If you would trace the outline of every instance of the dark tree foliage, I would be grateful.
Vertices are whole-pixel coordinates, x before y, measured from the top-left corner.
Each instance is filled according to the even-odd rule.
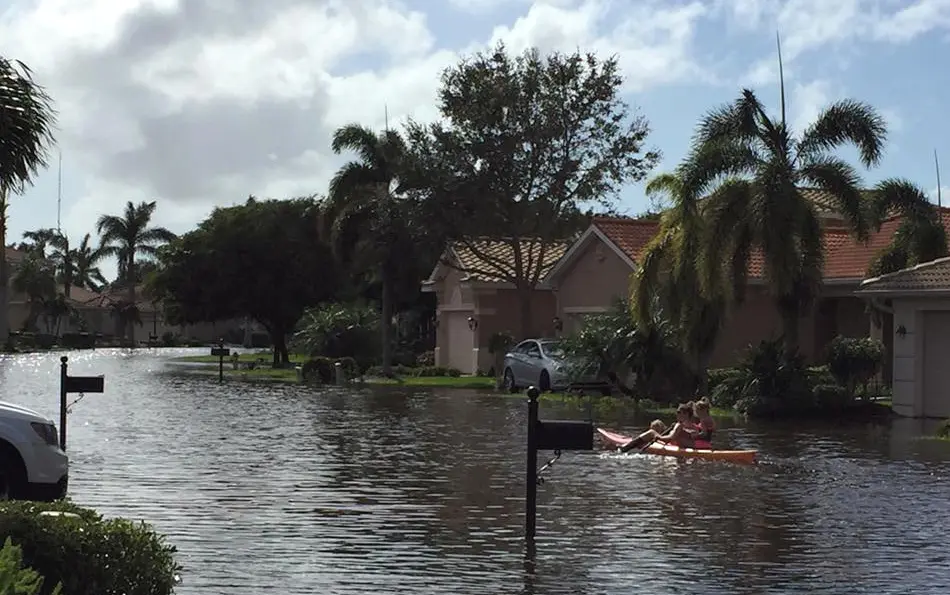
[[[176,324],[210,322],[245,316],[251,317],[265,327],[274,342],[274,367],[290,362],[286,340],[306,308],[333,298],[337,292],[340,276],[330,247],[322,236],[321,203],[314,198],[259,201],[252,197],[243,205],[217,209],[193,231],[188,233],[161,250],[159,268],[150,278],[151,292],[163,302],[168,320]]]
[[[622,81],[615,58],[601,61],[593,54],[540,54],[534,49],[512,58],[501,43],[487,54],[477,54],[444,72],[438,101],[443,121],[428,125],[410,122],[406,134],[409,151],[403,184],[424,197],[426,223],[449,239],[463,243],[480,261],[465,272],[491,276],[512,283],[522,295],[522,320],[529,322],[530,292],[541,279],[546,250],[559,240],[573,236],[586,221],[581,211],[594,205],[609,206],[623,184],[642,180],[659,158],[658,152],[643,149],[649,126],[643,118],[632,114],[620,97]],[[487,252],[479,240],[487,235],[510,245],[513,258],[500,258]]]

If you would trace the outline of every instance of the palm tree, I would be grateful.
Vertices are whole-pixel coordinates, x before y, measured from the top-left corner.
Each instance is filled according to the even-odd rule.
[[[154,258],[159,247],[175,238],[175,234],[163,227],[150,227],[149,225],[157,205],[155,201],[140,203],[136,205],[128,201],[123,216],[103,215],[97,220],[97,230],[101,239],[100,251],[103,256],[115,256],[118,260],[119,278],[127,287],[129,308],[136,304],[136,285],[135,266],[136,258],[141,256],[147,259]],[[126,326],[129,342],[134,346],[134,325],[129,321],[134,319],[126,317],[120,319]]]
[[[699,195],[713,187],[703,211],[710,231],[704,250],[704,283],[714,287],[723,276],[728,262],[738,286],[744,285],[750,257],[757,251],[762,255],[767,286],[781,315],[787,352],[797,351],[799,317],[812,306],[821,285],[823,262],[822,230],[816,206],[801,193],[803,187],[814,187],[824,191],[860,241],[868,240],[867,202],[861,192],[861,180],[855,168],[831,151],[850,143],[857,148],[862,163],[868,168],[880,160],[886,135],[885,121],[870,105],[846,99],[830,105],[798,136],[793,135],[786,124],[783,96],[781,119],[772,119],[751,90],[745,90],[735,102],[710,112],[700,123],[691,153],[683,166],[685,187],[690,194]]]
[[[97,292],[101,291],[107,282],[98,265],[105,256],[101,248],[90,246],[91,234],[86,233],[79,246],[72,250],[72,270],[70,278],[73,285]]]
[[[51,262],[44,258],[39,253],[31,252],[18,266],[11,285],[14,291],[26,296],[29,307],[29,314],[24,327],[35,330],[36,321],[44,309],[46,303],[55,299],[57,294],[55,276],[55,269]]]
[[[726,314],[727,292],[723,286],[704,286],[698,261],[695,256],[701,252],[705,236],[705,226],[695,196],[688,193],[682,177],[677,174],[663,174],[651,179],[646,188],[649,197],[665,196],[672,206],[661,214],[658,234],[647,246],[639,267],[634,277],[632,301],[634,318],[639,326],[646,328],[661,315],[673,324],[675,338],[694,371],[699,382],[698,390],[704,393],[706,385],[706,370],[716,344],[716,340]]]
[[[360,159],[346,163],[340,168],[331,181],[329,191],[328,220],[332,226],[331,240],[342,261],[350,265],[352,270],[373,271],[381,284],[381,334],[383,375],[392,376],[392,322],[394,311],[394,289],[403,254],[396,248],[408,238],[408,229],[405,202],[394,197],[394,187],[398,182],[406,153],[406,145],[398,132],[387,130],[380,134],[358,124],[350,124],[337,129],[332,140],[332,150],[338,154],[345,150],[356,152]]]
[[[24,232],[23,237],[25,241],[18,244],[18,249],[35,253],[41,258],[46,258],[46,249],[51,246],[54,240],[59,234],[54,228],[41,228],[36,230]]]
[[[868,276],[878,276],[946,256],[948,252],[948,239],[941,215],[921,189],[911,182],[903,179],[886,179],[874,187],[871,213],[873,226],[879,232],[884,220],[896,213],[900,218],[900,222],[888,246],[877,255],[868,272]]]
[[[11,193],[21,193],[39,171],[47,166],[48,146],[54,142],[53,132],[55,113],[51,100],[44,88],[34,81],[30,69],[22,62],[0,57],[0,246],[6,246],[7,216],[7,206]],[[9,269],[5,253],[0,260],[0,342],[6,343],[9,336],[9,310],[8,305]]]
[[[86,234],[78,247],[72,248],[67,236],[57,232],[47,241],[53,250],[49,257],[56,263],[57,271],[57,280],[63,287],[64,296],[70,297],[71,288],[75,286],[97,291],[105,282],[103,275],[96,265],[103,257],[102,249],[90,247],[91,234]]]

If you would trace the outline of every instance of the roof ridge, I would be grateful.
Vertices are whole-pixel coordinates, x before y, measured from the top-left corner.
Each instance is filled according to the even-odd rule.
[[[931,268],[950,261],[950,256],[946,256],[929,261],[888,273],[883,274],[876,277],[866,279],[862,281],[861,285],[869,284],[896,278],[899,276],[914,272]]]

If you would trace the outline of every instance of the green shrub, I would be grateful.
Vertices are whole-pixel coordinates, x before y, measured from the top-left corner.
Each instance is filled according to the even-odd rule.
[[[352,379],[360,377],[362,374],[356,360],[350,357],[342,357],[337,360],[341,365],[344,374],[347,379]]]
[[[832,411],[841,409],[847,406],[853,400],[844,387],[834,383],[828,383],[815,385],[813,389],[814,403],[817,409],[824,411]]]
[[[326,357],[317,356],[311,358],[304,363],[301,369],[301,374],[304,381],[313,383],[330,384],[334,382],[335,378],[335,370],[334,361]]]
[[[762,340],[757,346],[748,348],[736,369],[738,373],[728,381],[735,393],[735,409],[750,416],[760,417],[801,413],[813,409],[814,399],[808,380],[808,374],[801,354],[787,354],[783,340]]]
[[[865,395],[868,382],[879,373],[884,364],[885,354],[885,348],[882,342],[872,338],[847,338],[839,335],[835,337],[829,345],[827,351],[828,368],[838,384],[845,388],[853,399],[859,386],[863,387]]]
[[[940,424],[936,432],[936,436],[947,439],[950,439],[950,420],[946,420]]]
[[[95,335],[87,332],[69,332],[63,334],[60,339],[61,346],[68,349],[90,349],[95,347]]]
[[[351,304],[330,304],[308,309],[299,322],[292,341],[295,351],[311,355],[337,359],[346,357],[353,358],[358,364],[361,370],[366,370],[378,360],[380,348],[380,324],[379,315],[375,308],[367,304],[353,303]]]
[[[415,366],[435,366],[434,350],[429,350],[419,354],[416,358]]]
[[[67,501],[47,503],[9,501],[0,504],[0,535],[22,548],[23,563],[46,579],[40,591],[43,595],[53,594],[56,583],[62,583],[64,593],[71,595],[165,595],[173,592],[177,574],[181,569],[174,559],[176,548],[169,545],[145,523],[136,523],[123,519],[105,519],[93,510],[82,508]],[[71,513],[79,518],[43,515],[47,511]]]
[[[23,566],[22,548],[12,543],[11,539],[7,537],[0,552],[0,595],[37,595],[41,592],[45,579],[33,569]],[[56,585],[53,591],[53,595],[59,595],[61,591],[61,585]]]

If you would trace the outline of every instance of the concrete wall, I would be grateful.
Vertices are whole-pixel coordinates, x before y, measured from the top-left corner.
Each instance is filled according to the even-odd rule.
[[[925,330],[924,326],[927,322],[925,317],[928,312],[950,312],[950,299],[910,298],[898,298],[893,300],[893,392],[892,403],[894,411],[901,415],[911,417],[921,417],[927,415],[930,408],[925,407],[925,400],[939,398],[941,395],[925,395],[925,374],[933,367],[932,373],[941,372],[939,363],[947,361],[950,356],[950,351],[943,349],[938,353],[926,354]],[[928,358],[933,360],[930,366],[924,366]],[[941,332],[945,329],[931,329]]]

